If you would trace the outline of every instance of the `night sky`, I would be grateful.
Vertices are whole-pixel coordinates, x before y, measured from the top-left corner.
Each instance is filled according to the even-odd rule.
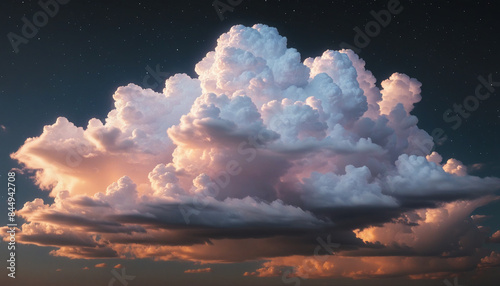
[[[7,224],[7,172],[16,171],[16,209],[26,208],[16,223],[31,223],[30,229],[17,232],[16,279],[9,279],[7,242],[0,243],[3,265],[1,285],[106,285],[123,270],[134,277],[127,285],[443,285],[457,277],[460,285],[497,285],[500,262],[500,202],[498,198],[500,170],[500,69],[498,8],[494,1],[399,1],[314,1],[96,1],[74,0],[58,4],[58,11],[28,37],[23,36],[23,17],[32,23],[34,15],[43,10],[37,1],[3,1],[0,5],[2,43],[0,47],[0,166],[2,226]],[[418,119],[418,128],[434,137],[435,147],[424,154],[411,150],[376,141],[384,133],[374,126],[370,138],[384,150],[386,155],[332,149],[332,153],[320,153],[322,133],[341,134],[326,121],[293,125],[295,114],[318,111],[301,102],[294,111],[274,117],[283,123],[274,128],[264,117],[264,126],[238,124],[244,113],[231,110],[248,102],[239,100],[222,111],[220,120],[180,119],[182,114],[211,114],[210,101],[222,110],[223,99],[204,98],[206,105],[197,106],[194,99],[183,108],[159,111],[148,105],[153,118],[141,125],[142,130],[126,140],[125,127],[134,110],[110,127],[94,127],[95,150],[86,152],[81,166],[67,173],[63,163],[67,150],[82,134],[64,131],[28,146],[26,139],[43,135],[45,126],[67,121],[86,130],[92,117],[104,122],[115,107],[114,94],[126,103],[151,92],[163,93],[166,79],[179,73],[198,79],[195,66],[218,46],[217,39],[239,24],[233,34],[245,38],[256,23],[274,27],[300,55],[300,62],[351,45],[376,79],[375,86],[382,90],[381,82],[397,73],[408,75],[401,81],[421,82],[421,99],[399,105],[405,122],[410,121],[410,113]],[[173,219],[180,216],[177,207],[191,204],[174,200],[160,204],[151,193],[151,201],[120,201],[118,194],[149,194],[152,179],[164,182],[166,176],[177,176],[174,185],[187,191],[195,177],[200,190],[207,177],[214,180],[221,161],[227,161],[246,133],[263,127],[281,135],[257,146],[257,158],[224,190],[188,224]],[[423,157],[422,168],[432,165],[448,176],[444,182],[422,172],[394,186],[402,194],[389,196],[384,186],[376,204],[356,204],[354,199],[328,205],[325,198],[302,193],[324,182],[323,191],[336,182],[336,174],[346,176],[345,191],[359,187],[361,192],[392,175],[399,155],[430,155],[434,150],[443,158],[442,163]],[[307,271],[302,262],[313,257],[318,237],[327,238],[341,245],[332,266]],[[392,9],[398,11],[370,37],[364,48],[356,44],[356,35],[382,10]],[[231,50],[235,58],[221,58],[214,70],[248,68],[258,75],[261,62],[241,59],[248,56]],[[407,228],[420,224],[424,230],[415,231],[414,246],[401,236],[379,238],[383,226],[398,234],[396,224],[404,220]],[[300,76],[299,68],[280,76],[277,71],[292,68],[277,60],[271,68],[279,90]],[[363,127],[346,103],[338,125],[359,136]],[[254,98],[243,87],[259,110],[264,103],[269,113],[259,111],[263,117],[286,107],[279,97],[274,105]],[[171,87],[172,93],[188,94],[196,81],[178,77]],[[232,86],[213,88],[206,79],[209,92],[231,96]],[[190,151],[212,148],[211,164]],[[336,53],[337,65],[352,65],[345,53]],[[255,205],[264,208],[228,213],[239,205]],[[45,210],[24,204],[43,198]],[[264,58],[279,48],[266,46],[258,56]],[[447,268],[440,268],[442,258],[458,259]],[[100,208],[116,208],[99,222]],[[162,117],[169,112],[179,114],[172,123]],[[455,209],[471,210],[462,217],[451,215]],[[117,88],[131,84],[142,87],[141,91]],[[305,140],[302,134],[314,134],[315,143]],[[369,173],[367,182],[356,179],[365,171]],[[335,163],[318,163],[327,154]],[[230,9],[219,15],[213,5]],[[432,217],[448,217],[443,223],[432,221]],[[486,98],[475,95],[480,85],[480,92],[491,94]],[[347,165],[357,168],[348,179]],[[372,231],[365,236],[353,234],[364,229]],[[366,268],[356,268],[356,259],[361,259]],[[401,131],[396,140],[413,136]],[[210,166],[208,171],[197,171],[196,166]],[[208,223],[204,219],[217,218],[221,223]],[[455,219],[474,226],[454,225]],[[214,250],[194,247],[214,244]],[[457,240],[441,238],[447,235],[461,237]],[[268,44],[279,37],[271,33]],[[330,75],[345,94],[347,90]],[[34,172],[46,168],[44,176]],[[390,265],[406,265],[394,270]],[[235,78],[233,85],[243,84]],[[427,220],[421,218],[427,209]]]

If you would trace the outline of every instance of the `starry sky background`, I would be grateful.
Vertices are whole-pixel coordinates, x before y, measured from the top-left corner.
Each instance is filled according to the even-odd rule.
[[[217,37],[235,24],[252,25],[260,22],[277,28],[288,40],[288,46],[297,48],[303,58],[319,55],[326,49],[338,49],[341,42],[353,43],[355,26],[362,27],[372,19],[369,11],[385,8],[388,1],[255,1],[245,0],[220,21],[210,1],[103,1],[73,0],[60,7],[59,13],[26,44],[21,44],[19,53],[14,52],[6,36],[10,32],[20,33],[23,16],[30,17],[40,9],[36,1],[9,1],[0,2],[1,35],[0,56],[0,123],[6,128],[0,131],[0,176],[5,181],[8,170],[20,167],[8,156],[21,146],[26,138],[39,135],[44,125],[53,124],[58,116],[64,116],[79,126],[86,126],[89,118],[105,118],[113,103],[111,96],[117,87],[131,83],[142,85],[149,68],[159,67],[167,75],[183,72],[195,77],[194,65],[215,47]],[[386,78],[396,71],[415,77],[422,83],[422,100],[412,112],[419,118],[419,127],[430,133],[435,128],[442,128],[449,139],[436,149],[444,158],[459,158],[465,165],[482,164],[481,168],[471,173],[478,176],[500,176],[500,100],[499,89],[488,99],[455,131],[442,118],[443,112],[473,94],[480,75],[500,81],[499,27],[499,11],[494,1],[400,1],[405,9],[359,53],[378,80]],[[27,283],[37,280],[55,281],[54,265],[67,265],[70,269],[56,279],[73,279],[78,270],[96,263],[49,256],[49,249],[22,244],[19,248],[18,275]],[[128,262],[127,272],[137,275],[144,284],[161,274],[173,283],[195,283],[197,278],[177,275],[184,263],[141,261]],[[51,201],[47,192],[40,192],[27,176],[17,175],[17,197],[19,206],[37,197]],[[80,279],[77,285],[87,285],[96,281],[108,281],[109,268]],[[494,226],[500,223],[499,203],[488,206],[481,210],[493,216],[483,224]],[[223,284],[239,283],[240,276],[232,273],[242,265],[221,266],[227,274]],[[219,285],[221,277],[212,277],[203,285]],[[397,285],[398,281],[381,279],[379,283]],[[1,243],[0,255],[6,258],[6,245]],[[272,285],[283,285],[281,281],[265,280]],[[320,280],[303,285],[326,285]],[[1,224],[6,224],[6,213],[2,210]],[[5,187],[1,195],[3,203],[6,191]],[[160,84],[154,89],[159,91],[164,87]],[[248,278],[249,286],[256,281]]]

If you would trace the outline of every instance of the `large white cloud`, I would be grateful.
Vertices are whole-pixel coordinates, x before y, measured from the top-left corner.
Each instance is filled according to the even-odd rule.
[[[235,26],[219,37],[215,50],[208,53],[196,66],[197,79],[180,73],[168,79],[162,94],[132,84],[118,88],[114,95],[115,107],[104,120],[90,119],[87,128],[77,127],[62,116],[52,125],[46,126],[40,136],[28,139],[12,156],[28,170],[35,170],[35,184],[51,191],[55,203],[45,204],[40,198],[26,204],[18,213],[28,222],[21,227],[20,242],[59,247],[52,254],[71,258],[122,257],[223,261],[255,259],[274,256],[305,255],[316,235],[330,232],[348,248],[380,248],[384,233],[373,230],[372,234],[382,238],[364,241],[353,232],[392,221],[458,200],[485,199],[484,205],[494,198],[490,195],[499,188],[500,179],[469,176],[461,161],[451,158],[441,166],[442,157],[436,153],[430,154],[429,135],[417,126],[418,119],[410,113],[421,98],[420,81],[397,72],[377,86],[375,76],[365,68],[365,62],[350,50],[326,51],[320,56],[302,60],[297,50],[287,47],[287,41],[274,28],[259,24],[252,27]],[[254,253],[237,249],[236,238],[266,245]],[[452,216],[440,215],[435,218],[448,223]],[[404,253],[425,253],[425,245],[418,244],[418,251]],[[405,248],[417,247],[405,236]],[[417,236],[430,232],[417,229],[412,235]]]

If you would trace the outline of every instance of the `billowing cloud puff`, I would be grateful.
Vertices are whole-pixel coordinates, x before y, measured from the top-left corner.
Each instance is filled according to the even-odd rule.
[[[379,243],[385,246],[385,249],[373,250],[377,252],[392,252],[393,254],[397,251],[418,253],[422,255],[450,257],[458,257],[474,253],[474,250],[482,245],[488,239],[488,231],[483,228],[472,228],[470,227],[474,222],[470,214],[473,210],[489,202],[490,198],[482,198],[471,201],[458,201],[444,204],[438,208],[430,209],[421,209],[404,213],[398,220],[386,223],[381,226],[373,226],[360,230],[355,230],[356,235],[365,242],[375,243]],[[460,244],[460,248],[453,247]]]
[[[480,263],[478,266],[478,267],[483,268],[489,268],[496,267],[500,266],[500,253],[494,251],[488,256],[482,258]]]
[[[498,179],[492,178],[488,178],[482,179],[477,177],[465,176],[463,166],[459,161],[450,159],[444,166],[440,166],[432,162],[427,161],[426,157],[413,156],[409,156],[403,153],[395,163],[397,169],[387,176],[387,188],[394,196],[413,197],[422,198],[426,196],[430,198],[436,198],[440,197],[443,201],[447,197],[455,198],[465,196],[478,196],[483,195],[489,191],[498,187]]]
[[[27,139],[25,144],[11,157],[21,162],[29,169],[36,170],[36,183],[43,189],[49,189],[56,193],[64,190],[81,194],[94,194],[126,174],[140,183],[148,173],[156,164],[170,160],[174,147],[171,140],[165,133],[166,129],[178,123],[181,115],[187,113],[201,92],[199,80],[191,78],[184,74],[178,74],[168,79],[163,94],[131,84],[118,88],[114,95],[115,107],[108,115],[104,124],[99,120],[94,118],[90,120],[86,129],[76,126],[63,117],[58,118],[55,124],[45,127],[41,136]]]
[[[39,198],[25,204],[18,214],[26,221],[18,235],[21,243],[55,247],[51,254],[76,259],[109,258],[149,258],[159,260],[185,260],[205,263],[256,260],[267,260],[262,269],[250,271],[245,275],[270,276],[281,275],[283,267],[294,266],[297,275],[306,275],[304,266],[314,270],[310,277],[404,275],[425,274],[434,269],[444,272],[497,262],[497,255],[480,248],[489,237],[469,218],[474,209],[495,199],[500,179],[472,177],[458,160],[450,158],[441,166],[442,157],[435,152],[430,155],[432,137],[417,126],[418,119],[410,113],[421,98],[420,81],[403,74],[395,73],[377,87],[377,80],[365,67],[365,62],[350,50],[326,51],[320,56],[302,60],[297,50],[287,47],[287,41],[273,28],[261,24],[251,27],[235,26],[219,37],[215,50],[208,53],[196,66],[197,79],[181,74],[169,77],[162,94],[133,84],[118,88],[114,95],[115,107],[104,120],[90,119],[86,127],[78,127],[63,117],[43,129],[41,136],[30,138],[11,156],[34,174],[35,183],[42,189],[51,191],[54,202],[48,203]],[[319,237],[328,237],[340,245],[337,256],[318,262],[315,256]],[[413,271],[415,265],[424,265],[424,260],[440,266]],[[205,268],[186,273],[207,272]],[[404,254],[407,258],[386,257]],[[456,236],[445,236],[452,230]]]
[[[500,243],[500,230],[496,231],[492,236],[491,235],[490,242],[496,243]]]
[[[365,166],[357,168],[349,164],[345,170],[345,174],[340,176],[333,173],[322,174],[313,172],[310,178],[304,179],[305,185],[308,186],[302,194],[302,198],[305,203],[312,206],[325,208],[330,207],[360,206],[367,205],[382,207],[397,207],[399,202],[393,197],[384,195],[380,185],[374,182],[370,183],[371,175],[369,169]]]
[[[421,99],[420,90],[421,84],[419,81],[404,74],[395,73],[390,76],[390,78],[382,81],[381,85],[383,89],[381,90],[382,96],[382,100],[379,105],[380,105],[381,113],[389,115],[396,105],[402,104],[406,112],[412,111],[415,103],[419,102]]]
[[[328,278],[346,278],[361,279],[382,278],[405,277],[413,279],[423,278],[426,279],[446,278],[448,273],[455,271],[466,271],[487,263],[487,259],[481,264],[481,259],[474,257],[465,259],[459,258],[415,257],[388,256],[386,257],[359,257],[329,256],[323,260],[319,260],[309,256],[290,256],[286,257],[273,258],[269,261],[264,263],[262,268],[257,269],[255,272],[245,272],[246,276],[270,277],[275,276],[281,277],[284,283],[300,282],[301,279]]]

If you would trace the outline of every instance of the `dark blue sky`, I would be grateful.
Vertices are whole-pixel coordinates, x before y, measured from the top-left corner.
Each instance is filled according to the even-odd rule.
[[[353,45],[354,27],[364,27],[372,18],[370,10],[378,11],[386,6],[387,1],[372,1],[361,5],[351,1],[323,1],[313,4],[300,1],[244,1],[231,12],[225,12],[226,19],[221,21],[208,1],[191,1],[166,3],[153,1],[135,2],[105,1],[70,1],[26,44],[19,44],[19,53],[15,53],[6,36],[0,48],[2,64],[0,76],[2,105],[10,107],[2,115],[2,123],[10,129],[6,148],[12,153],[29,135],[37,135],[43,125],[54,123],[56,116],[64,116],[83,127],[91,116],[103,119],[112,106],[111,95],[118,86],[130,83],[143,84],[148,65],[152,70],[159,64],[159,70],[167,74],[183,72],[194,77],[194,66],[215,44],[216,37],[234,24],[264,23],[278,28],[281,34],[288,38],[288,46],[297,48],[304,58],[317,55],[328,49],[337,49],[343,41]],[[439,1],[438,5],[432,1],[402,1],[403,10],[362,50],[360,55],[377,78],[386,78],[395,71],[405,73],[423,82],[423,98],[414,111],[420,121],[420,126],[430,133],[435,128],[444,128],[449,139],[440,151],[445,157],[459,155],[465,164],[486,163],[485,174],[498,174],[499,168],[495,159],[500,157],[498,147],[499,97],[494,95],[480,105],[458,130],[451,130],[451,124],[443,121],[442,116],[445,111],[474,93],[478,76],[492,74],[494,80],[499,78],[498,64],[500,56],[494,48],[498,45],[496,11],[488,1]],[[40,9],[36,1],[7,1],[2,4],[3,34],[11,32],[21,34],[23,15],[29,18]],[[31,118],[37,118],[38,125],[34,125]],[[151,78],[151,85],[157,83]]]
[[[158,92],[163,88],[163,82],[157,82],[150,71],[158,69],[162,80],[171,74],[182,73],[195,77],[194,65],[216,46],[216,38],[235,24],[251,25],[261,23],[277,28],[281,35],[288,38],[288,47],[295,47],[303,58],[320,55],[325,49],[339,49],[342,41],[354,45],[355,27],[361,28],[374,19],[370,12],[386,8],[388,1],[256,1],[244,0],[231,11],[224,12],[225,19],[221,21],[210,1],[104,1],[72,0],[60,7],[58,12],[26,43],[19,44],[17,53],[9,41],[9,32],[22,36],[23,17],[32,20],[35,13],[41,10],[38,1],[21,1],[7,0],[0,4],[1,33],[0,56],[0,124],[6,128],[0,131],[0,179],[4,180],[9,169],[21,167],[8,156],[19,148],[28,137],[40,136],[44,125],[53,124],[58,116],[63,116],[78,126],[86,126],[89,119],[94,117],[103,120],[113,107],[112,95],[117,87],[133,83],[143,86],[146,81]],[[494,1],[402,1],[403,10],[374,36],[360,54],[378,80],[387,78],[394,72],[406,73],[422,82],[422,100],[412,112],[419,118],[419,127],[430,133],[436,128],[441,128],[447,137],[436,149],[445,159],[452,157],[460,160],[477,176],[500,176],[500,86],[496,89],[488,99],[479,101],[479,106],[454,130],[452,124],[443,120],[443,113],[455,104],[463,104],[466,98],[474,95],[479,75],[500,82],[500,62],[499,11]],[[46,192],[40,192],[27,176],[18,175],[18,206],[39,197],[51,201]],[[29,263],[44,264],[38,257],[47,257],[49,249],[32,246],[20,246],[25,248],[23,254],[29,261],[20,262],[19,268],[34,269]],[[484,225],[498,226],[500,214],[498,205],[484,208],[483,213],[493,216]],[[136,267],[141,270],[167,267],[173,272],[180,265],[165,263],[159,265],[148,261]],[[75,269],[94,263],[74,262]],[[66,263],[66,258],[50,258],[59,263]],[[5,247],[2,243],[0,254],[4,255]],[[481,167],[473,171],[474,163]],[[29,275],[19,269],[19,275]],[[110,274],[106,269],[103,277]]]

